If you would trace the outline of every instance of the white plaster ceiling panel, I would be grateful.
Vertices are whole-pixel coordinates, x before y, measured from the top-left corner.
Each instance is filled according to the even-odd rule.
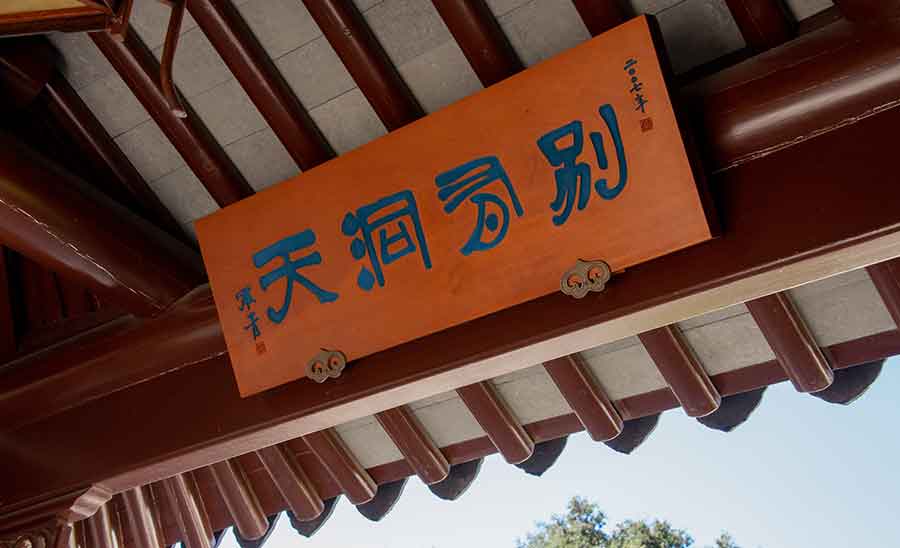
[[[742,302],[741,304],[735,305],[706,313],[677,323],[682,330],[688,330],[728,319],[739,315],[748,313],[748,310]]]
[[[553,417],[564,415],[572,411],[551,379],[542,366],[535,366],[520,371],[493,379],[492,382],[498,394],[506,403],[515,418],[522,424],[526,424]]]
[[[786,3],[789,9],[797,20],[801,20],[816,14],[835,5],[831,0],[786,0]]]
[[[774,354],[752,317],[748,312],[719,321],[682,330],[685,339],[708,374],[713,375],[765,362],[775,358]]]
[[[411,404],[415,416],[434,442],[440,447],[445,447],[452,444],[484,436],[485,432],[459,397],[453,392],[451,397],[445,399],[442,395],[436,398],[430,398]],[[421,402],[434,402],[423,406]]]
[[[570,0],[534,0],[515,9],[499,18],[500,24],[517,54],[526,66],[532,65],[588,40],[590,36],[581,19]]]
[[[378,465],[403,459],[402,455],[393,442],[374,417],[369,416],[366,420],[353,422],[338,426],[336,430],[349,450],[357,459],[363,468],[370,468]]]
[[[896,326],[865,269],[860,269],[849,273],[799,287],[789,291],[796,306],[818,343],[823,346],[827,346],[894,329]]]
[[[681,73],[744,47],[744,40],[723,0],[685,0],[657,14],[658,20],[674,71]]]
[[[646,350],[635,337],[624,340],[635,343],[621,348],[622,342],[611,343],[620,347],[616,350],[608,351],[609,344],[583,352],[582,356],[588,363],[595,378],[611,400],[616,400],[666,387],[666,384]]]

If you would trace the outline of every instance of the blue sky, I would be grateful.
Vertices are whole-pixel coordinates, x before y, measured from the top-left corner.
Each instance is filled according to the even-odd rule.
[[[395,508],[379,523],[368,522],[346,499],[340,501],[334,515],[311,540],[298,536],[283,517],[265,547],[357,548],[508,547],[534,527],[533,523],[563,510],[570,496],[580,495],[598,502],[613,523],[626,519],[661,517],[692,533],[699,547],[707,545],[723,530],[729,530],[743,548],[883,546],[900,546],[896,509],[900,506],[900,441],[895,422],[900,416],[900,358],[891,358],[871,390],[850,406],[833,405],[797,392],[786,382],[768,389],[759,408],[747,422],[728,435],[706,428],[676,409],[663,414],[656,432],[630,456],[621,455],[581,434],[571,436],[564,454],[540,479],[528,475],[494,455],[488,458],[472,487],[455,503],[440,500],[413,477]],[[238,548],[230,533],[222,548]]]

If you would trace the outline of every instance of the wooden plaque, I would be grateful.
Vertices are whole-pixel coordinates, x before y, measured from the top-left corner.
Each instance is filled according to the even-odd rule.
[[[711,231],[669,97],[647,19],[643,16],[362,147],[198,221],[196,227],[241,395],[250,395],[305,376],[312,359],[355,359],[559,290],[561,276],[579,260],[603,260],[616,271],[711,238]]]

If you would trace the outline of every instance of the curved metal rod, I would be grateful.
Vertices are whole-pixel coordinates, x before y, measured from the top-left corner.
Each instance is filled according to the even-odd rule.
[[[166,34],[160,66],[160,81],[161,89],[174,115],[179,118],[187,118],[187,113],[180,100],[174,84],[172,74],[175,51],[179,37],[186,4],[186,0],[178,0],[174,1],[162,0],[167,4],[171,5],[172,9]]]

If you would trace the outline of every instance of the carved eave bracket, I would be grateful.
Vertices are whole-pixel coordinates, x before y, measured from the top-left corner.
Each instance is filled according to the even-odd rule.
[[[47,500],[11,506],[0,505],[0,548],[68,548],[72,524],[93,515],[100,507],[111,499],[113,493],[101,486],[93,486]]]

